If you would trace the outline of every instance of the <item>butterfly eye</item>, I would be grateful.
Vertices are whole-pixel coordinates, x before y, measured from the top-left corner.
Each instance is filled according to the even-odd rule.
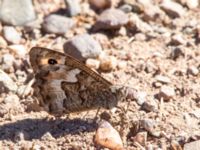
[[[57,60],[49,58],[51,59],[48,60],[48,64],[53,65],[57,64]]]

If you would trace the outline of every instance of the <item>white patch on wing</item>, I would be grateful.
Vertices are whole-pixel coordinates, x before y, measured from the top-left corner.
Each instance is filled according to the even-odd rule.
[[[68,82],[74,83],[78,81],[77,76],[76,78],[77,74],[78,74],[82,71],[78,69],[74,69],[67,72],[67,78],[64,80]]]

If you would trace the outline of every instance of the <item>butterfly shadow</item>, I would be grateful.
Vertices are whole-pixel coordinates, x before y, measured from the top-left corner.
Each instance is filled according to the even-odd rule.
[[[20,134],[23,135],[26,140],[41,139],[46,133],[50,133],[54,138],[58,138],[59,137],[64,136],[67,134],[75,135],[78,134],[85,132],[91,132],[95,131],[97,127],[97,123],[94,122],[96,121],[90,121],[79,119],[68,120],[62,119],[51,120],[43,119],[26,119],[18,121],[11,123],[5,124],[1,126],[0,127],[0,141],[3,140],[10,140],[16,142],[17,139],[19,139]]]

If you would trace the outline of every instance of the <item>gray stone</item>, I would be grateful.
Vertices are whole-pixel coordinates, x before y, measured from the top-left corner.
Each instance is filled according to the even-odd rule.
[[[186,6],[187,4],[188,8],[193,9],[198,7],[199,5],[199,0],[186,0]]]
[[[0,70],[0,87],[1,87],[0,90],[2,90],[1,88],[4,87],[5,90],[3,91],[7,91],[7,92],[11,91],[16,92],[17,88],[18,88],[14,81],[7,75],[4,71]],[[0,91],[1,94],[2,91]]]
[[[170,78],[167,77],[162,75],[156,75],[155,78],[157,81],[162,83],[167,84],[171,82]]]
[[[200,140],[198,140],[193,142],[187,143],[185,144],[183,150],[199,150],[200,146]]]
[[[163,100],[167,101],[171,99],[175,96],[175,92],[174,88],[167,86],[162,86],[158,95],[160,99],[163,98]]]
[[[183,7],[179,4],[170,0],[163,0],[163,2],[162,2],[160,7],[170,16],[173,18],[178,17],[180,17],[184,15],[185,13],[185,11]]]
[[[142,106],[142,110],[145,110],[147,112],[157,112],[158,108],[158,102],[157,104],[156,100],[152,99],[153,100],[148,100],[143,103]]]
[[[110,0],[89,0],[89,2],[92,8],[96,10],[101,10],[111,7],[112,3],[112,1]]]
[[[108,9],[102,12],[98,18],[96,24],[95,22],[94,29],[95,31],[103,29],[103,30],[112,29],[118,29],[122,26],[128,23],[128,18],[127,14],[126,14],[122,11],[120,9],[116,9],[112,8],[113,9]]]
[[[67,12],[69,16],[75,16],[81,12],[80,4],[79,0],[65,0],[65,3],[67,7]]]
[[[74,22],[72,19],[62,16],[54,14],[47,16],[44,20],[43,24],[42,25],[43,30],[48,33],[52,33],[60,35],[64,35],[67,31],[73,27],[75,23]]]
[[[28,22],[33,20],[37,17],[36,16],[32,3],[32,0],[2,0],[1,4],[0,5],[0,19],[3,23],[13,25],[23,25]]]
[[[99,43],[95,40],[88,34],[84,34],[76,36],[75,37],[68,41],[64,44],[64,49],[65,53],[67,53],[72,56],[78,59],[83,61],[87,59],[88,58],[95,58],[99,56],[102,52],[102,49]]]
[[[21,35],[16,31],[14,27],[9,26],[5,26],[3,29],[3,35],[6,40],[10,43],[15,44],[19,44],[21,39]]]
[[[20,104],[19,99],[19,97],[18,96],[13,94],[14,95],[7,95],[9,96],[5,97],[4,102],[6,104],[11,104],[16,106]]]
[[[9,72],[13,72],[14,70],[13,66],[15,59],[13,55],[9,54],[4,54],[0,59],[1,66],[4,71]]]
[[[199,72],[198,68],[194,66],[190,66],[187,71],[187,73],[193,75],[193,76],[197,76],[199,73]]]
[[[132,11],[132,6],[128,4],[125,4],[121,6],[120,5],[119,9],[126,13],[128,13]]]
[[[146,92],[140,91],[136,93],[135,96],[136,102],[140,105],[142,105],[146,100],[146,96],[147,96]]]

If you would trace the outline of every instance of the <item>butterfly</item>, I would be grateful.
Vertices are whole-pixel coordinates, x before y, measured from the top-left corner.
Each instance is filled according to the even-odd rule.
[[[117,106],[118,102],[124,99],[123,86],[116,86],[111,83],[89,68],[75,58],[69,55],[56,51],[45,48],[37,47],[33,47],[29,53],[31,66],[35,75],[35,82],[33,85],[34,91],[34,95],[37,99],[42,107],[47,111],[54,114],[66,113],[82,111],[93,109],[104,108],[109,109]]]

